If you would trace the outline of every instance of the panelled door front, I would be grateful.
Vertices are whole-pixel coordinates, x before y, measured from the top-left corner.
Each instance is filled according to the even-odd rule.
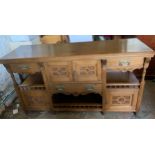
[[[45,64],[46,76],[47,74],[48,81],[55,82],[67,82],[72,81],[72,66],[71,62],[63,61],[64,62],[59,61],[61,62],[50,62]]]
[[[101,79],[101,64],[99,60],[75,60],[77,61],[73,61],[73,71],[74,79],[75,81],[79,81],[83,82],[82,81],[86,82],[93,81],[100,81]]]

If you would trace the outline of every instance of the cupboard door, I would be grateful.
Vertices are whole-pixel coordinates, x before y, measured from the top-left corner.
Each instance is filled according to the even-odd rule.
[[[107,102],[104,107],[106,111],[135,111],[136,109],[137,98],[139,89],[137,88],[108,88],[106,93],[107,95]]]
[[[37,89],[37,86],[35,89],[35,87],[31,89],[30,87],[27,92],[27,89],[21,89],[20,91],[22,95],[24,102],[24,106],[26,110],[32,110],[39,111],[50,110],[50,101],[47,93],[46,92],[45,88],[41,87]]]
[[[75,81],[100,81],[101,79],[101,62],[97,60],[79,60],[77,61],[73,61],[74,78]]]
[[[45,64],[45,68],[46,72],[49,82],[51,81],[52,82],[58,82],[62,81],[63,82],[68,81],[72,81],[72,66],[71,62],[52,62]]]

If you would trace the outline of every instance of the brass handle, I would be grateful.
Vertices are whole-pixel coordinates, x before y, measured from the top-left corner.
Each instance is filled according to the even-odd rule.
[[[130,62],[127,60],[123,60],[119,61],[119,66],[123,66],[126,67],[130,65]]]
[[[87,91],[95,91],[94,87],[92,86],[94,85],[86,85],[85,88]]]
[[[57,87],[56,85],[56,90],[59,91],[64,91],[64,85],[58,85]]]
[[[24,66],[19,66],[20,69],[25,70],[30,69],[30,67],[26,65],[22,65]]]
[[[65,89],[61,88],[57,88],[58,91],[63,91]]]

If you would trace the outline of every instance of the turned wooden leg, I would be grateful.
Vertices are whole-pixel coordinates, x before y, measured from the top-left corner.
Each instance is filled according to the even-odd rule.
[[[140,109],[140,107],[142,100],[144,90],[145,82],[146,69],[148,68],[150,60],[152,59],[149,58],[145,58],[144,63],[142,77],[140,84],[140,87],[138,97],[136,109],[136,111],[137,113]]]
[[[21,108],[22,106],[23,111],[25,111],[24,101],[23,100],[22,95],[20,91],[20,89],[17,82],[16,81],[15,77],[13,73],[10,69],[11,68],[7,65],[5,65],[5,67],[10,74],[11,78],[13,82],[14,87],[16,91],[18,98],[20,102]]]

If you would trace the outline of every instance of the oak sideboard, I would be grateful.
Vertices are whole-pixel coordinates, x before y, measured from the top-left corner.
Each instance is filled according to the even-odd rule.
[[[4,65],[11,76],[23,110],[28,111],[40,111],[44,110],[61,111],[100,111],[102,112],[107,111],[130,112],[138,112],[140,108],[144,89],[146,69],[148,68],[150,60],[154,55],[154,51],[138,39],[121,39],[117,40],[98,41],[81,43],[70,43],[39,45],[27,45],[19,47],[4,57],[0,58],[0,63]],[[138,79],[133,72],[136,69],[143,69],[141,79]],[[16,74],[24,74],[28,78],[21,79],[20,81],[16,79]]]

